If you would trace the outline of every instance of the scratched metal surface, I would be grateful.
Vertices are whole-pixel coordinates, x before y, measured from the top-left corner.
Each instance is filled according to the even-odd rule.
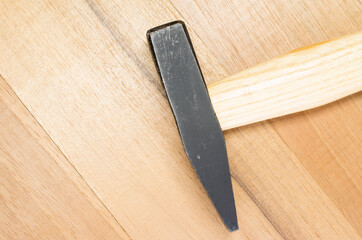
[[[185,25],[179,21],[160,26],[148,31],[148,38],[157,68],[166,91],[186,153],[205,189],[226,226],[231,231],[237,230],[238,226],[228,161],[224,137],[215,113],[212,106],[202,74]]]

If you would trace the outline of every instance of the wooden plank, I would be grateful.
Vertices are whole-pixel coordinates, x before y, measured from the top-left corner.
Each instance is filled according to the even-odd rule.
[[[344,196],[345,190],[333,191],[339,187],[333,180],[324,181],[324,175],[315,173],[322,165],[314,165],[307,152],[317,151],[314,145],[304,146],[290,131],[296,131],[300,125],[293,117],[246,126],[225,133],[230,160],[240,226],[240,232],[228,233],[206,195],[184,153],[172,115],[156,72],[146,43],[145,32],[152,27],[178,18],[186,20],[206,81],[210,83],[231,74],[296,48],[361,30],[360,6],[358,1],[314,1],[292,2],[284,0],[264,1],[171,1],[78,1],[28,3],[27,1],[4,1],[0,3],[0,12],[4,20],[0,22],[0,72],[66,156],[133,239],[185,239],[189,238],[202,239],[357,239],[362,227],[353,211],[359,200],[358,189],[351,185],[352,194]],[[340,121],[331,121],[333,131],[321,136],[318,141],[323,143],[332,135],[334,140],[317,149],[322,152],[332,149],[345,149],[337,140],[341,135],[349,142],[358,142],[343,153],[334,151],[326,161],[342,167],[329,169],[328,178],[337,178],[352,184],[360,178],[351,176],[353,164],[361,153],[355,149],[362,140],[350,131],[339,132]],[[347,130],[359,126],[357,114],[361,114],[361,104],[348,104],[338,101],[336,109],[346,109],[340,117]],[[311,137],[317,136],[307,128],[315,123],[309,118],[303,120],[304,128]],[[319,129],[325,128],[324,121],[315,120]],[[349,199],[354,203],[342,209]],[[343,157],[349,157],[350,162],[344,161]],[[313,119],[324,118],[316,114]],[[359,98],[352,96],[353,103]],[[340,168],[349,169],[343,173]],[[334,117],[334,112],[326,111]]]
[[[361,187],[362,177],[361,173],[362,171],[362,114],[353,100],[362,101],[362,93],[360,93],[324,107],[272,121],[273,126],[281,137],[298,158],[303,166],[320,186],[332,201],[360,234],[361,234],[362,204],[362,191]]]
[[[67,160],[1,77],[0,78],[0,213],[0,239],[129,239],[128,236]]]

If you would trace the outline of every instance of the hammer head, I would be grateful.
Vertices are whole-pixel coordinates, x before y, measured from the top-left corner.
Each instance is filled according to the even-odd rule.
[[[223,221],[230,231],[238,230],[238,226],[232,187],[225,143],[221,128],[211,103],[208,93],[191,41],[184,23],[180,21],[175,21],[152,29],[147,32],[147,36],[158,72],[160,76],[168,97],[186,153],[194,168],[200,180]]]

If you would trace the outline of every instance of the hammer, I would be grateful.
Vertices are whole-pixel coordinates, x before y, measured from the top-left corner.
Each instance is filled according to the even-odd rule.
[[[198,61],[185,25],[182,21],[174,21],[149,30],[147,36],[156,67],[160,76],[176,121],[185,151],[207,193],[229,231],[238,230],[238,225],[225,143],[222,131],[257,122],[317,107],[337,100],[362,90],[362,32],[295,50],[287,54],[214,83],[207,86],[204,81]]]

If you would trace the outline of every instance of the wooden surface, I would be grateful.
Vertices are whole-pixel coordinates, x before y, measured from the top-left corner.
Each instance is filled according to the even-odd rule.
[[[327,104],[362,91],[362,31],[357,33],[294,50],[282,56],[273,59],[211,84],[207,86],[214,109],[222,129],[226,130],[298,112],[307,110]]]
[[[226,230],[198,180],[184,152],[173,117],[152,60],[146,41],[145,33],[150,28],[175,19],[183,19],[187,24],[206,82],[211,83],[297,48],[362,30],[362,6],[358,0],[295,1],[283,0],[199,1],[163,0],[159,1],[87,0],[41,1],[35,2],[6,0],[0,2],[0,95],[0,179],[0,238],[7,239],[92,239],[285,239],[360,239],[362,232],[361,222],[362,94],[357,94],[320,108],[231,130],[225,132],[240,229],[232,234]]]
[[[0,239],[58,239],[130,239],[106,208],[60,151],[2,78],[0,78],[0,164],[1,168],[0,181]]]

